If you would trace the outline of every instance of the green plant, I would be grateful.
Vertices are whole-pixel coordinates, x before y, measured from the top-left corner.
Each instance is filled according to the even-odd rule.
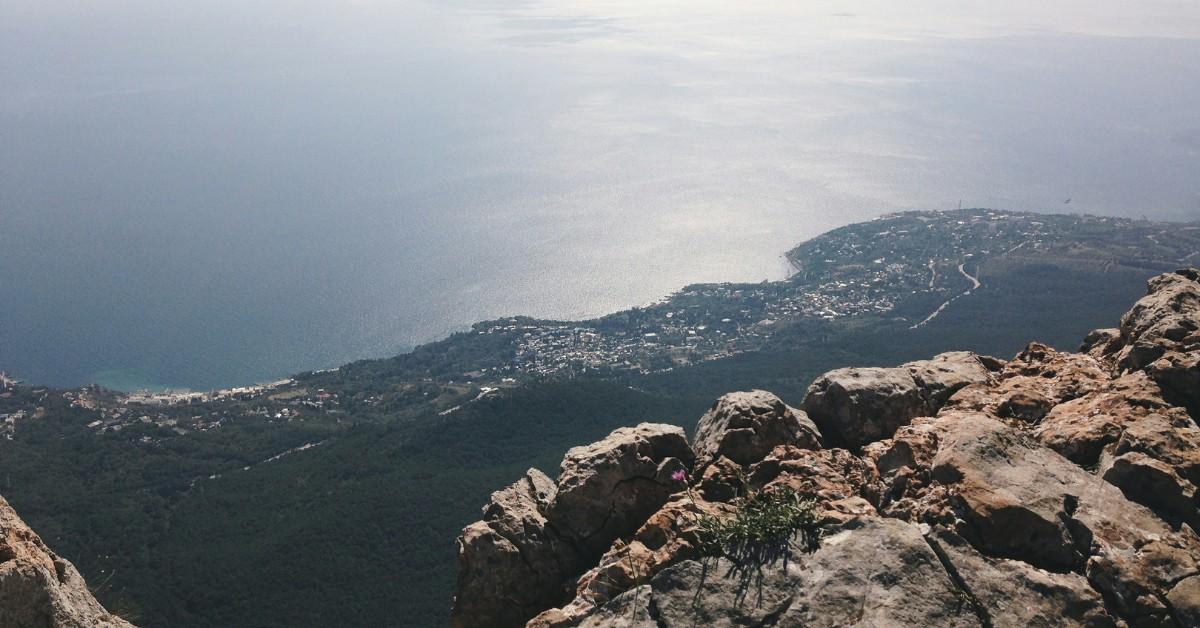
[[[737,511],[731,516],[722,517],[710,515],[702,515],[697,522],[702,551],[708,555],[740,556],[768,546],[785,544],[794,537],[806,551],[814,551],[818,545],[820,533],[815,513],[815,502],[790,487],[778,487],[773,490],[753,493],[737,498],[733,503]]]

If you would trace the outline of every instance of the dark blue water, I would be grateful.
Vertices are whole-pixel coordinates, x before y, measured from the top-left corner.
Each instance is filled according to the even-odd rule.
[[[438,3],[130,2],[59,8],[43,2],[0,0],[0,368],[44,384],[209,388],[251,382],[364,357],[389,355],[484,318],[520,313],[551,317],[583,317],[646,302],[693,281],[781,278],[783,250],[828,228],[897,209],[978,206],[1196,219],[1200,210],[1200,6],[1167,2],[1003,6],[956,3],[793,3]]]

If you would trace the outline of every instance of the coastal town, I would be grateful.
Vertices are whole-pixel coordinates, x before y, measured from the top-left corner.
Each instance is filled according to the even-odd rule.
[[[217,429],[231,421],[254,419],[269,422],[340,421],[345,414],[375,414],[390,420],[432,412],[444,416],[523,381],[595,374],[656,373],[761,349],[791,324],[872,315],[892,319],[913,330],[928,324],[948,308],[987,286],[987,264],[1038,259],[1103,269],[1112,264],[1153,270],[1185,263],[1200,254],[1200,225],[1165,226],[1159,223],[1104,217],[963,210],[950,212],[907,212],[837,229],[801,244],[786,254],[793,272],[785,280],[757,283],[694,284],[653,304],[586,321],[566,322],[513,317],[475,324],[471,329],[389,360],[367,361],[260,384],[209,391],[140,391],[122,393],[93,386],[63,391],[27,387],[8,374],[0,373],[0,437],[11,439],[19,424],[42,417],[47,395],[57,395],[73,409],[91,414],[85,427],[99,433],[115,433],[140,424],[177,434]],[[372,379],[373,390],[346,393],[348,380]]]
[[[909,323],[913,329],[927,324],[953,302],[982,287],[977,269],[987,261],[1010,256],[1021,259],[1038,257],[1154,268],[1183,263],[1200,253],[1200,227],[1189,225],[1167,230],[1160,224],[1106,217],[1049,215],[965,209],[957,212],[906,212],[838,229],[796,247],[786,254],[794,272],[787,280],[754,284],[695,284],[653,305],[578,323],[558,323],[511,319],[476,325],[471,333],[479,335],[508,334],[516,337],[512,360],[491,370],[496,373],[545,377],[601,370],[627,370],[642,373],[662,371],[705,360],[719,359],[764,346],[782,324],[803,318],[832,319],[868,314],[885,315],[894,311],[898,303],[919,293],[946,297]]]

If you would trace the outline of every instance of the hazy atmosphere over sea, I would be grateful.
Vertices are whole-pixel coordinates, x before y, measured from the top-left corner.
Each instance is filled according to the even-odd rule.
[[[650,301],[691,282],[781,279],[785,249],[829,228],[896,210],[979,206],[1176,219],[1200,219],[1200,2],[1188,1],[644,2],[340,2],[108,0],[84,3],[0,0],[0,369],[39,384],[206,388],[245,383],[395,352],[481,320],[515,313],[575,319]]]

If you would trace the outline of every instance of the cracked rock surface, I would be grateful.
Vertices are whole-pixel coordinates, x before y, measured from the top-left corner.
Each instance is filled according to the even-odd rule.
[[[85,581],[70,562],[56,555],[20,518],[6,501],[0,496],[0,626],[15,628],[131,628],[131,624],[107,612],[93,596]]]
[[[456,626],[818,626],[977,626],[1200,627],[1200,426],[1200,271],[1184,270],[1153,278],[1148,292],[1114,328],[1090,333],[1079,353],[1065,353],[1034,342],[1008,362],[958,351],[888,369],[838,369],[816,380],[798,411],[763,391],[726,395],[701,419],[692,448],[677,427],[647,425],[619,430],[597,444],[569,451],[556,484],[535,472],[493,497],[482,520],[467,527],[459,541],[460,579],[454,614]],[[814,498],[823,538],[814,552],[786,539],[751,555],[713,557],[700,554],[696,516],[732,516],[739,491],[772,491],[784,486]],[[692,471],[686,481],[672,481],[679,469]]]

